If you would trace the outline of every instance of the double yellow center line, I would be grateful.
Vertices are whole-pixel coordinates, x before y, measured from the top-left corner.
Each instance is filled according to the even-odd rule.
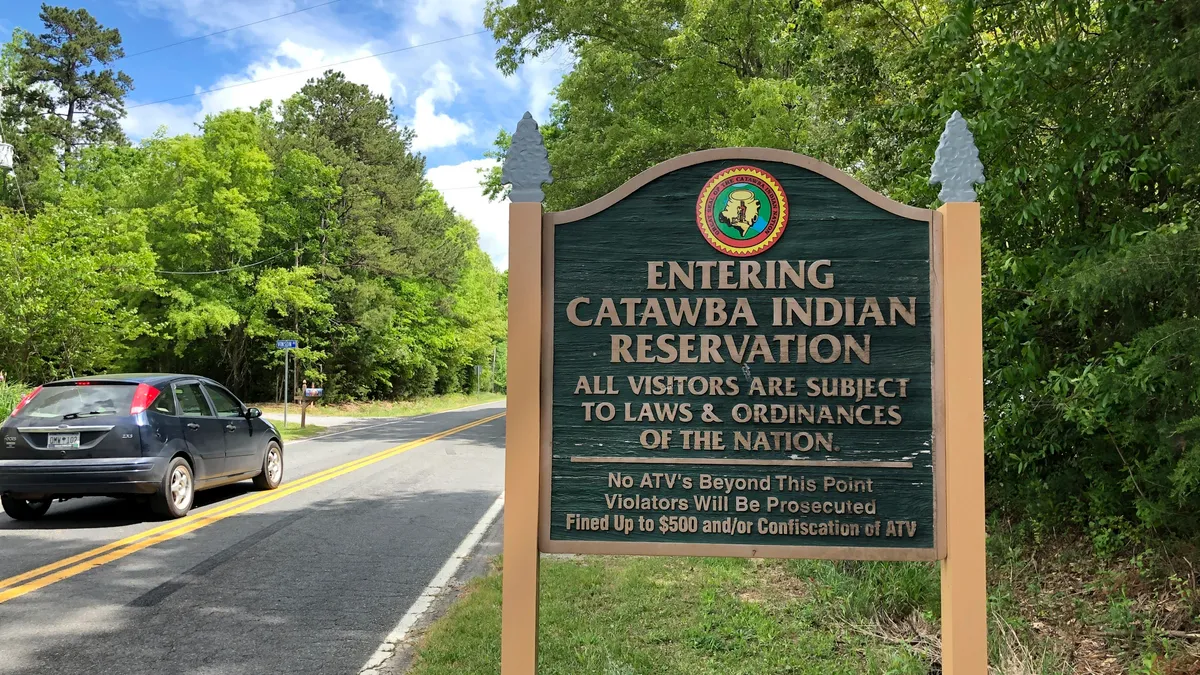
[[[135,552],[199,529],[321,483],[387,459],[417,447],[495,420],[505,416],[503,412],[394,447],[302,478],[269,492],[252,493],[203,512],[198,512],[113,542],[0,581],[0,604],[129,555]]]

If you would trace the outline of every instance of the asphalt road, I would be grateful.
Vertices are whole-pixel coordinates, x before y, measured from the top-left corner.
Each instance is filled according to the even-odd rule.
[[[112,674],[358,673],[503,490],[504,420],[503,416],[406,449],[406,444],[503,413],[503,402],[465,410],[400,420],[366,420],[333,435],[285,445],[285,484],[275,492],[255,492],[249,481],[197,494],[197,508],[183,521],[156,521],[134,504],[99,497],[56,503],[41,522],[19,524],[0,513],[0,673]]]

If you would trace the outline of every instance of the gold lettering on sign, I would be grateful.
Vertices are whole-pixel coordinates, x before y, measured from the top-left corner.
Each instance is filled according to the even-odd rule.
[[[729,361],[736,363],[815,363],[822,364],[859,362],[871,364],[871,336],[821,334],[810,337],[806,335],[746,335],[678,334],[665,333],[660,335],[642,334],[637,335],[615,334],[610,335],[611,363],[722,363]]]
[[[872,349],[880,333],[895,335],[923,322],[916,296],[845,294],[835,290],[835,265],[831,259],[799,260],[647,260],[644,293],[635,290],[622,297],[587,295],[565,299],[563,330],[603,331],[610,341],[607,355],[597,349],[590,364],[663,364],[663,371],[618,369],[619,375],[600,372],[570,373],[582,424],[616,426],[629,436],[570,460],[639,468],[632,473],[611,469],[597,499],[597,513],[554,513],[554,523],[571,531],[608,533],[604,539],[638,536],[633,533],[722,535],[727,538],[769,536],[800,544],[805,537],[916,538],[918,524],[903,513],[879,513],[877,498],[891,505],[895,479],[862,478],[849,471],[854,468],[909,470],[920,447],[878,457],[879,447],[849,447],[865,431],[903,426],[910,402],[928,400],[927,386],[895,373],[873,373]],[[725,465],[791,467],[757,475],[697,473],[694,468]],[[691,373],[690,364],[721,366],[715,373]],[[757,369],[758,365],[802,364],[803,375],[793,368]],[[844,365],[855,365],[854,373],[839,372]]]
[[[832,288],[834,284],[834,274],[823,270],[832,266],[832,262],[826,258],[808,263],[803,260],[795,261],[769,260],[760,262],[755,260],[739,261],[726,260],[716,261],[648,261],[646,288],[650,290],[709,290],[756,289],[781,290],[789,288],[804,289],[808,287],[824,290]],[[664,263],[666,268],[664,281]]]

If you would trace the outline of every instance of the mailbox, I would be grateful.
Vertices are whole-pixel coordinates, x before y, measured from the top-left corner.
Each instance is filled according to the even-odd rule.
[[[296,398],[301,407],[301,428],[304,428],[306,423],[306,411],[308,407],[316,402],[323,394],[324,389],[317,387],[308,387],[306,379],[302,384],[299,394]]]

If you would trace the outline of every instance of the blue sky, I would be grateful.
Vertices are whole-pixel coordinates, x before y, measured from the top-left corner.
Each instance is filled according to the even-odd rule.
[[[476,169],[490,164],[483,156],[500,128],[512,129],[525,110],[545,120],[553,89],[570,65],[569,54],[562,53],[525,65],[513,76],[503,77],[494,65],[495,41],[486,33],[377,57],[370,55],[481,31],[484,0],[333,0],[207,0],[61,0],[53,4],[87,8],[103,25],[120,29],[128,57],[114,65],[133,77],[135,88],[127,99],[126,133],[136,140],[165,125],[170,133],[188,133],[207,114],[226,109],[251,107],[267,97],[277,102],[298,90],[309,77],[318,76],[325,65],[367,56],[337,68],[348,77],[394,99],[396,117],[416,131],[415,149],[427,157],[428,177],[456,209],[477,223],[483,246],[500,268],[507,268],[506,205],[488,203],[478,191]],[[5,0],[0,7],[0,30],[7,37],[15,26],[40,33],[39,2],[34,0]],[[311,9],[139,56],[137,52],[306,8]],[[267,81],[230,87],[265,77]],[[196,94],[161,104],[159,100]],[[198,93],[220,87],[229,88],[209,93]]]

